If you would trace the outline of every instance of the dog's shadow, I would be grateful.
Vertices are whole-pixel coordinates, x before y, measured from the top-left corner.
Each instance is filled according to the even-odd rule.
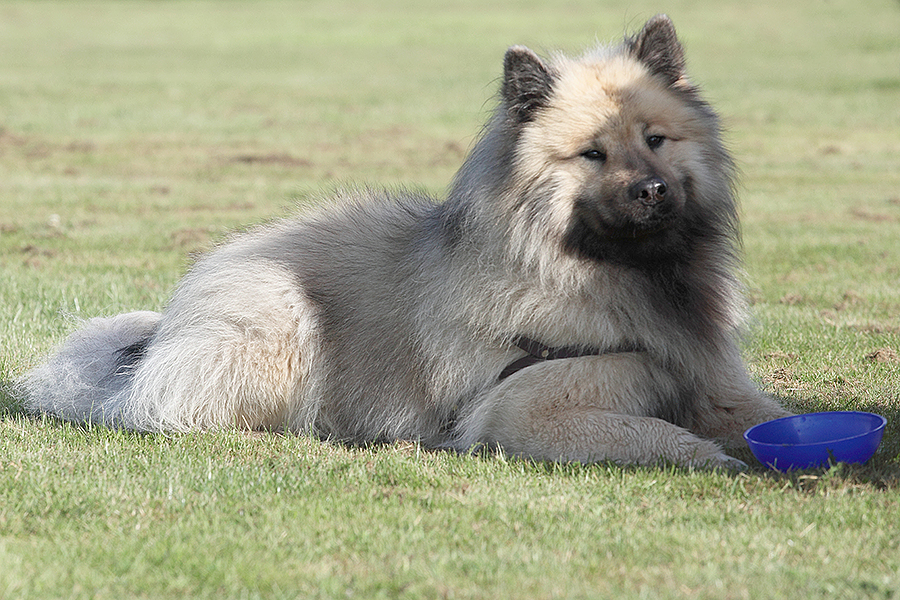
[[[874,404],[861,404],[854,409],[879,414],[888,419],[881,444],[873,457],[864,465],[839,464],[832,467],[781,472],[770,470],[758,462],[748,448],[741,448],[729,451],[731,455],[749,464],[749,470],[729,472],[732,477],[753,477],[781,481],[798,491],[813,492],[820,490],[823,486],[834,487],[864,487],[877,490],[891,490],[900,488],[900,407],[896,407]],[[27,412],[15,393],[14,383],[7,380],[0,380],[0,420],[5,421],[24,419],[40,419],[44,422],[56,422],[61,427],[78,427],[79,425],[45,415],[38,417]],[[556,463],[529,461],[533,463],[536,469],[550,473],[557,473],[568,470]],[[795,405],[799,412],[811,412],[814,408],[797,402],[786,402]],[[489,451],[473,452],[475,459],[486,460],[493,453]],[[591,468],[590,465],[582,465],[578,468]],[[377,452],[378,444],[371,447]],[[447,450],[432,450],[437,453]],[[642,467],[627,467],[637,469]]]

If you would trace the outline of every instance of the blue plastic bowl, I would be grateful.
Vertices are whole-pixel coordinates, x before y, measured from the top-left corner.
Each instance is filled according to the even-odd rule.
[[[864,463],[873,455],[881,441],[886,423],[886,417],[868,412],[836,411],[804,414],[777,419],[754,426],[745,431],[744,437],[755,457],[765,466],[780,471],[821,467],[840,462],[853,463]]]

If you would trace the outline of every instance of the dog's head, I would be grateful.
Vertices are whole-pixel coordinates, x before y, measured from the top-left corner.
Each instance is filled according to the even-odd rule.
[[[500,110],[509,139],[514,139],[509,181],[516,192],[517,209],[540,217],[548,231],[555,233],[568,251],[586,258],[641,264],[684,251],[693,239],[705,230],[733,235],[735,212],[732,190],[733,163],[721,144],[718,119],[685,74],[684,52],[670,20],[665,15],[652,18],[637,35],[614,48],[600,48],[574,60],[559,55],[546,62],[525,47],[510,47],[505,57]]]

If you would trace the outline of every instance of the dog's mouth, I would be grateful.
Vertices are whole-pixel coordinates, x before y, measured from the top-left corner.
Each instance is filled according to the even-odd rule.
[[[625,241],[632,240],[639,241],[652,238],[669,230],[674,224],[676,219],[674,213],[669,214],[655,218],[648,222],[638,223],[628,225],[602,228],[602,235],[611,239]]]
[[[662,236],[677,225],[681,203],[670,193],[665,200],[652,203],[646,203],[615,198],[601,201],[586,199],[578,200],[575,204],[574,219],[583,223],[598,239],[613,242],[640,242]]]
[[[574,216],[564,239],[564,246],[566,250],[578,255],[596,260],[617,262],[629,265],[642,265],[658,256],[668,254],[672,246],[680,243],[679,210],[657,211],[650,215],[645,215],[637,219],[620,219],[612,222],[605,220],[595,211],[582,211]]]

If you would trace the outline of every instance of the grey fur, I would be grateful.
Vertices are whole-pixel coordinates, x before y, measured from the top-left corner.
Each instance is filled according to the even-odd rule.
[[[735,466],[716,443],[738,443],[744,427],[787,413],[753,388],[735,345],[743,304],[735,275],[737,233],[731,162],[720,140],[715,115],[684,77],[682,51],[668,18],[656,17],[634,38],[574,60],[559,56],[546,63],[525,48],[508,51],[499,106],[442,202],[413,193],[349,192],[318,211],[241,234],[200,260],[185,276],[162,314],[143,312],[90,321],[44,364],[30,373],[20,387],[30,410],[149,432],[227,427],[294,431],[355,443],[405,439],[462,450],[485,444],[541,459],[651,463],[662,460],[689,465]],[[612,146],[605,164],[594,166],[581,157],[534,159],[532,138],[553,111],[579,104],[559,87],[574,69],[617,61],[662,77],[670,95],[702,125],[703,135],[686,141],[690,159],[670,164],[637,142],[636,148]],[[529,367],[498,384],[498,373],[524,354],[511,341],[520,334],[553,346],[647,349],[554,361]],[[627,188],[648,175],[670,181],[662,207],[630,204]],[[560,172],[574,168],[591,175],[576,191],[567,192]]]
[[[643,29],[642,34],[633,39],[625,41],[637,59],[644,63],[653,73],[663,77],[668,84],[676,84],[685,74],[685,61],[684,50],[677,38],[676,32],[672,23],[667,17],[660,15],[649,20]]]

